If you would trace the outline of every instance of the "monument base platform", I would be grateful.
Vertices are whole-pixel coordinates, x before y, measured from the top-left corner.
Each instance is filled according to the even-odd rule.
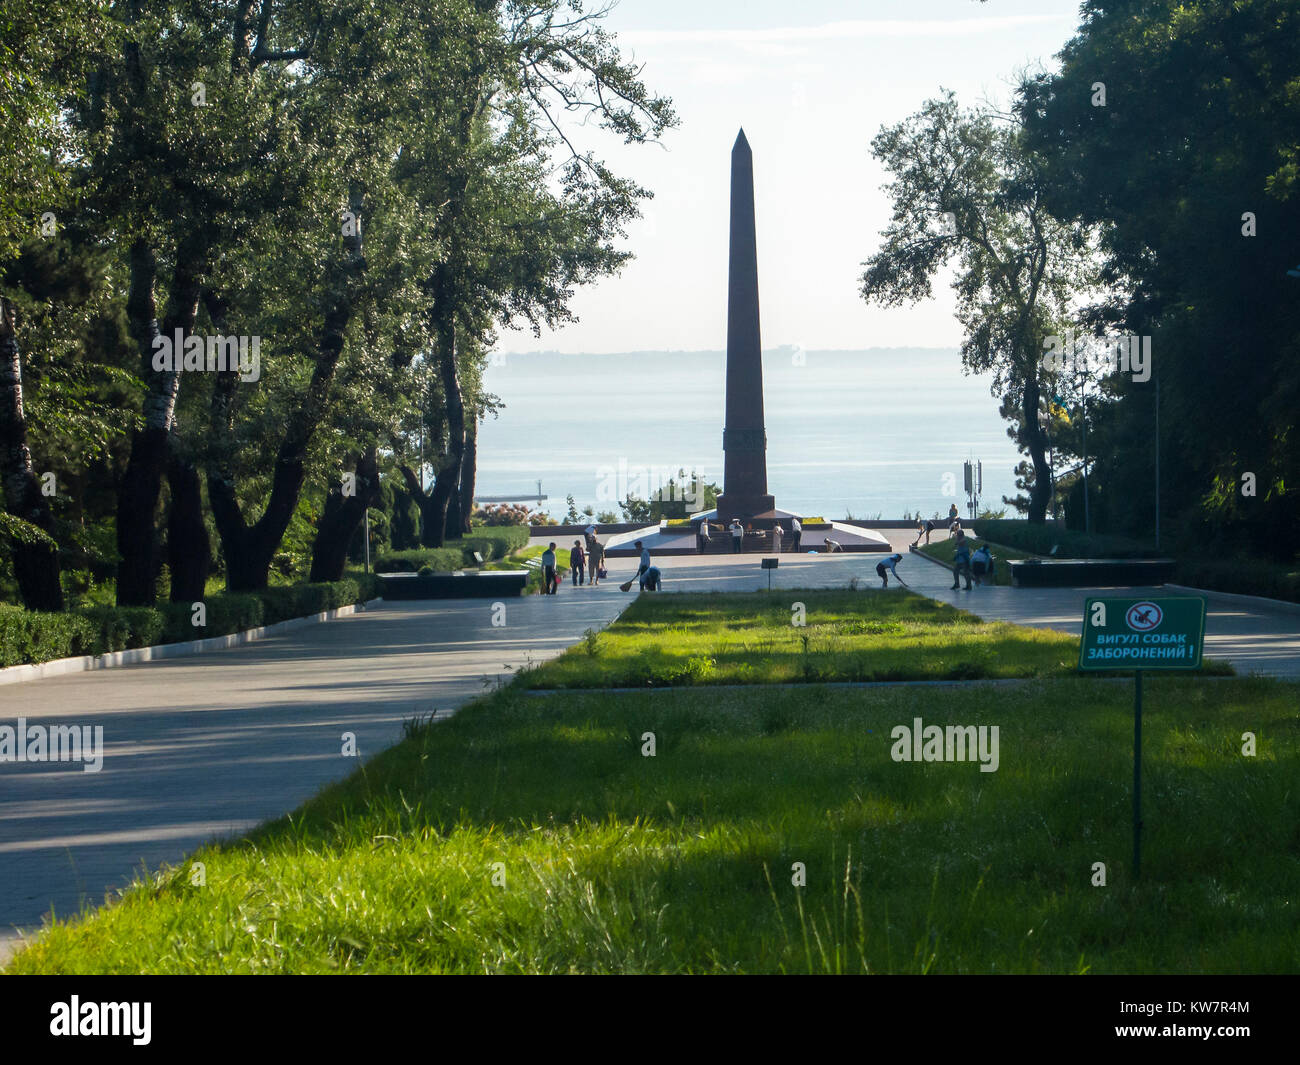
[[[717,498],[717,520],[725,524],[738,517],[743,523],[763,518],[774,520],[780,516],[788,516],[782,512],[776,513],[774,496],[770,495],[739,497],[730,497],[724,494]]]

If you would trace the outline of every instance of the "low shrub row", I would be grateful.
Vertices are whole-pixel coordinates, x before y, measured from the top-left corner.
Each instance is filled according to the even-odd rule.
[[[962,522],[974,536],[1038,555],[1062,558],[1087,559],[1110,558],[1159,558],[1162,554],[1149,544],[1123,537],[1099,534],[1087,534],[1048,524],[1034,524],[1024,520],[1006,519],[978,519],[971,523]]]
[[[1257,560],[1241,559],[1206,559],[1180,558],[1175,569],[1175,582],[1201,589],[1259,596],[1300,603],[1300,568]]]
[[[375,561],[374,568],[377,573],[390,573],[415,572],[427,566],[436,571],[460,570],[466,563],[465,553],[458,547],[434,548],[412,549],[389,553]]]
[[[210,596],[203,600],[205,625],[196,626],[193,604],[169,603],[153,607],[99,607],[59,614],[10,610],[0,611],[0,667],[112,652],[231,634],[372,599],[380,595],[378,578],[360,574],[336,582],[275,587],[256,592]]]
[[[481,526],[473,528],[471,535],[449,542],[442,548],[419,548],[387,553],[376,561],[374,569],[379,573],[416,572],[426,567],[436,572],[444,572],[479,565],[474,556],[475,552],[481,555],[484,564],[502,559],[527,545],[529,531],[527,527],[517,526],[490,527]]]

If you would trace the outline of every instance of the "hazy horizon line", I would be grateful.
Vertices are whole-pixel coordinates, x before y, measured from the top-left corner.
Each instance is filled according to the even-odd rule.
[[[960,346],[875,346],[867,348],[801,348],[796,345],[787,344],[762,348],[762,354],[787,354],[802,350],[809,355],[862,355],[876,353],[960,353]],[[725,349],[709,348],[705,349],[644,349],[597,352],[581,352],[552,349],[541,351],[512,351],[498,353],[504,357],[529,357],[554,356],[604,358],[626,356],[661,355],[716,355],[725,356]]]

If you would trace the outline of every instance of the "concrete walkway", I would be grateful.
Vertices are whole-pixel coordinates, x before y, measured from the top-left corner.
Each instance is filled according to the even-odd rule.
[[[0,763],[0,965],[13,948],[14,928],[35,929],[51,908],[61,917],[103,902],[106,892],[122,887],[141,866],[176,862],[205,840],[239,832],[288,811],[354,769],[359,759],[341,756],[343,732],[354,732],[361,761],[400,740],[404,720],[457,708],[521,666],[552,657],[580,638],[585,628],[605,626],[632,600],[611,583],[598,587],[505,601],[505,627],[493,627],[491,600],[395,603],[224,651],[0,687],[0,723],[103,725],[105,756],[101,772],[84,772],[80,764]]]
[[[0,687],[0,723],[103,725],[106,755],[101,773],[84,773],[79,765],[0,763],[0,964],[17,928],[36,929],[51,907],[61,916],[100,902],[141,867],[176,861],[208,839],[238,832],[286,812],[356,768],[357,759],[341,757],[342,733],[354,732],[362,761],[397,741],[407,718],[449,713],[522,665],[552,657],[580,638],[584,630],[609,624],[637,593],[621,594],[617,585],[635,572],[636,560],[614,559],[603,585],[505,601],[506,626],[493,627],[491,600],[394,603],[231,650]],[[907,552],[912,533],[899,533],[893,540],[903,558],[898,571],[914,590],[982,616],[1078,633],[1087,589],[978,588],[953,592],[948,570]],[[1206,653],[1228,659],[1241,672],[1300,679],[1300,615],[1209,595]],[[673,557],[661,560],[665,592],[753,591],[769,585],[758,555]],[[772,575],[772,588],[844,587],[856,576],[861,587],[880,586],[874,570],[879,555],[784,555]],[[1115,594],[1158,594],[1161,589],[1123,589]]]

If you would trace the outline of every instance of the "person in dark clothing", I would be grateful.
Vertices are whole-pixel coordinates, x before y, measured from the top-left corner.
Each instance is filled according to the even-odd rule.
[[[555,594],[558,583],[556,568],[556,544],[552,541],[542,556],[543,576],[543,594]]]
[[[583,586],[586,567],[585,554],[580,541],[575,540],[569,554],[571,580],[574,586]]]
[[[959,579],[965,577],[965,590],[972,590],[971,554],[969,543],[963,534],[957,540],[954,558],[954,582],[952,586],[953,591],[959,588]]]

